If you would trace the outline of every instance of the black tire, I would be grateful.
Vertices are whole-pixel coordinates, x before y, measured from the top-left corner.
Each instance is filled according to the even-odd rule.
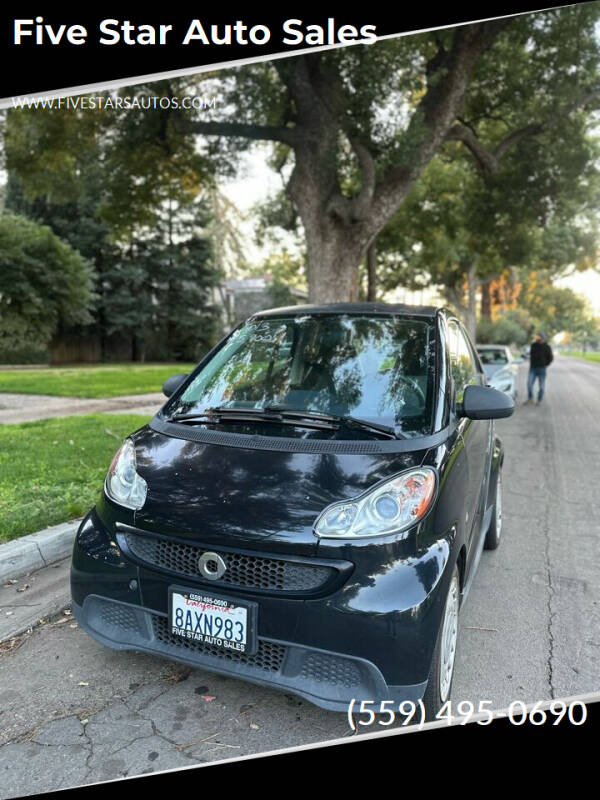
[[[448,700],[451,693],[458,633],[458,613],[460,605],[460,578],[458,568],[455,564],[444,607],[444,611],[433,655],[426,691],[422,698],[425,709],[425,721],[435,721],[435,715]],[[448,652],[449,638],[454,640],[451,662],[448,670],[448,663],[443,663],[444,658],[443,653],[447,656]],[[454,630],[447,629],[446,625],[454,625]],[[442,674],[443,669],[445,674],[443,681]]]
[[[494,505],[491,522],[486,535],[484,546],[485,550],[494,550],[499,546],[502,528],[502,483],[501,466],[499,466],[497,473],[495,485]]]

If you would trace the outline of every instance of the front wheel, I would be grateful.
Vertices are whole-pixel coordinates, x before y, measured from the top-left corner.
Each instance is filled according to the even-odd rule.
[[[494,502],[494,508],[490,525],[486,535],[484,546],[486,550],[495,550],[499,545],[502,528],[502,479],[501,468],[499,465],[496,483],[496,488]]]
[[[460,603],[460,582],[458,569],[455,565],[445,604],[443,617],[433,656],[431,668],[423,701],[425,707],[426,721],[431,721],[435,720],[435,715],[449,698],[452,684],[458,634],[458,615]]]

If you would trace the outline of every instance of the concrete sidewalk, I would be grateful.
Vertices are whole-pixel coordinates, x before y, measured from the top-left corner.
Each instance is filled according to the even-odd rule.
[[[70,555],[75,535],[82,519],[78,518],[67,522],[58,524],[28,535],[0,544],[0,584],[16,579],[57,562]]]
[[[69,574],[71,559],[67,557],[60,561],[17,579],[8,580],[0,585],[0,643],[17,636],[36,626],[40,620],[53,616],[70,604],[70,595]]]
[[[0,393],[0,424],[17,423],[59,417],[102,412],[115,413],[127,413],[146,414],[149,418],[154,415],[167,399],[162,393],[153,393],[134,395],[126,395],[109,398],[82,398],[10,393]]]
[[[80,523],[78,518],[0,545],[0,643],[5,642],[35,627],[39,621],[55,615],[70,603],[69,572],[73,542]]]

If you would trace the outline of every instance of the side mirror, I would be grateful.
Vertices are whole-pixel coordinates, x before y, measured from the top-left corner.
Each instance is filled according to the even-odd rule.
[[[183,381],[187,378],[189,373],[183,373],[170,376],[164,383],[162,389],[163,393],[166,397],[170,397],[179,387]]]
[[[465,389],[463,401],[458,410],[459,416],[465,417],[476,420],[504,418],[512,415],[515,407],[514,400],[505,393],[487,386],[471,385]]]

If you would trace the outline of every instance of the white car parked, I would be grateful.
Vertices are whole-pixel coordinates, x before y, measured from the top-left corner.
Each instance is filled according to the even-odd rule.
[[[506,393],[515,400],[517,396],[517,389],[516,380],[518,364],[522,362],[522,358],[515,359],[508,346],[492,344],[478,344],[476,348],[483,367],[484,372],[490,386]]]

